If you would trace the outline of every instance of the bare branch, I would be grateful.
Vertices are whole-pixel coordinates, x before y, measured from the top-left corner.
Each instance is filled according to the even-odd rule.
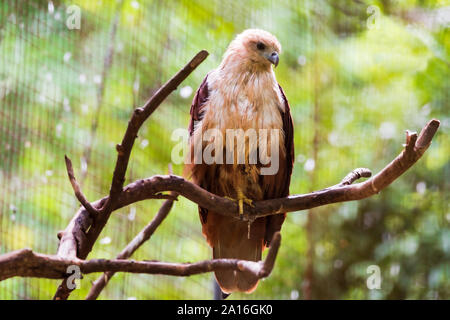
[[[116,259],[112,260],[100,259],[87,260],[73,259],[66,259],[53,255],[48,255],[36,253],[29,249],[23,249],[11,252],[0,256],[0,281],[16,276],[25,277],[35,277],[53,279],[62,279],[68,277],[67,268],[74,265],[79,266],[81,274],[86,274],[98,272],[123,272],[180,276],[187,276],[227,269],[228,270],[245,271],[260,279],[268,276],[272,270],[280,244],[280,234],[276,232],[268,254],[264,262],[258,262],[233,259],[215,259],[192,263],[171,263],[155,261],[137,261]]]
[[[98,213],[98,210],[93,207],[92,206],[86,198],[81,190],[81,188],[77,181],[75,177],[71,160],[65,155],[65,160],[68,176],[75,194],[75,195],[79,201],[94,218]]]

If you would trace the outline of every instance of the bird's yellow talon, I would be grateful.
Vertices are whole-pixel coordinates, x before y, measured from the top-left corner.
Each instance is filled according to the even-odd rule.
[[[246,197],[245,196],[243,192],[239,189],[237,191],[237,199],[232,198],[228,196],[225,196],[223,197],[232,201],[237,201],[238,203],[238,210],[241,221],[243,219],[244,211],[244,203],[252,207],[254,207],[253,202],[253,200]]]

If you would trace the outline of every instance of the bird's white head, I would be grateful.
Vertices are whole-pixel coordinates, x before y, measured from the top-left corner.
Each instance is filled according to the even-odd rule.
[[[231,42],[224,56],[222,64],[223,65],[229,64],[234,65],[238,64],[240,68],[249,69],[255,71],[259,71],[270,70],[272,64],[277,67],[279,60],[279,56],[281,52],[281,45],[275,36],[268,32],[260,29],[248,29],[237,35],[235,39]]]

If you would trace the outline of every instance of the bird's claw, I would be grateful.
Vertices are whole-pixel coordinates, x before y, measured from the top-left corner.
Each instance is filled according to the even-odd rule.
[[[237,195],[237,199],[236,199],[226,196],[224,197],[226,198],[233,201],[237,201],[238,203],[239,214],[240,220],[244,220],[244,203],[252,207],[254,207],[253,202],[253,200],[246,197],[245,196],[240,190],[238,190]],[[247,217],[246,215],[245,220],[246,221],[250,220],[247,213]]]
[[[239,214],[239,219],[242,221],[247,221],[248,225],[248,239],[250,239],[251,224],[256,219],[248,214],[244,215],[244,209],[243,211],[244,203],[254,208],[253,201],[253,200],[246,197],[243,192],[239,189],[237,191],[237,199],[234,199],[230,197],[226,196],[224,197],[226,198],[233,201],[237,201],[238,202]]]
[[[244,209],[243,211],[244,203],[245,203],[248,205],[253,207],[253,201],[245,196],[243,192],[239,189],[237,190],[237,194],[239,209],[239,215],[241,220],[243,220],[244,216]],[[246,220],[248,220],[248,216],[247,214]]]

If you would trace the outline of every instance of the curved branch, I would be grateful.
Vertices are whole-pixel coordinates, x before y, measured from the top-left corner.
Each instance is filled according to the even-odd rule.
[[[194,263],[171,263],[155,261],[139,261],[116,259],[111,260],[101,259],[84,260],[76,259],[65,259],[58,256],[36,253],[29,249],[23,249],[11,252],[0,256],[0,281],[16,276],[25,277],[35,277],[53,279],[60,279],[67,278],[70,274],[67,273],[69,266],[79,266],[81,274],[86,274],[98,272],[123,272],[166,275],[177,276],[187,276],[227,269],[228,270],[245,271],[250,273],[255,277],[260,279],[268,276],[272,271],[281,240],[280,234],[276,233],[273,238],[271,247],[265,260],[258,262],[234,259],[215,259],[202,261]]]
[[[65,159],[66,167],[68,175],[70,181],[75,194],[75,195],[79,201],[94,218],[98,213],[98,210],[94,208],[86,198],[82,191],[80,186],[75,177],[71,160],[65,155]]]

